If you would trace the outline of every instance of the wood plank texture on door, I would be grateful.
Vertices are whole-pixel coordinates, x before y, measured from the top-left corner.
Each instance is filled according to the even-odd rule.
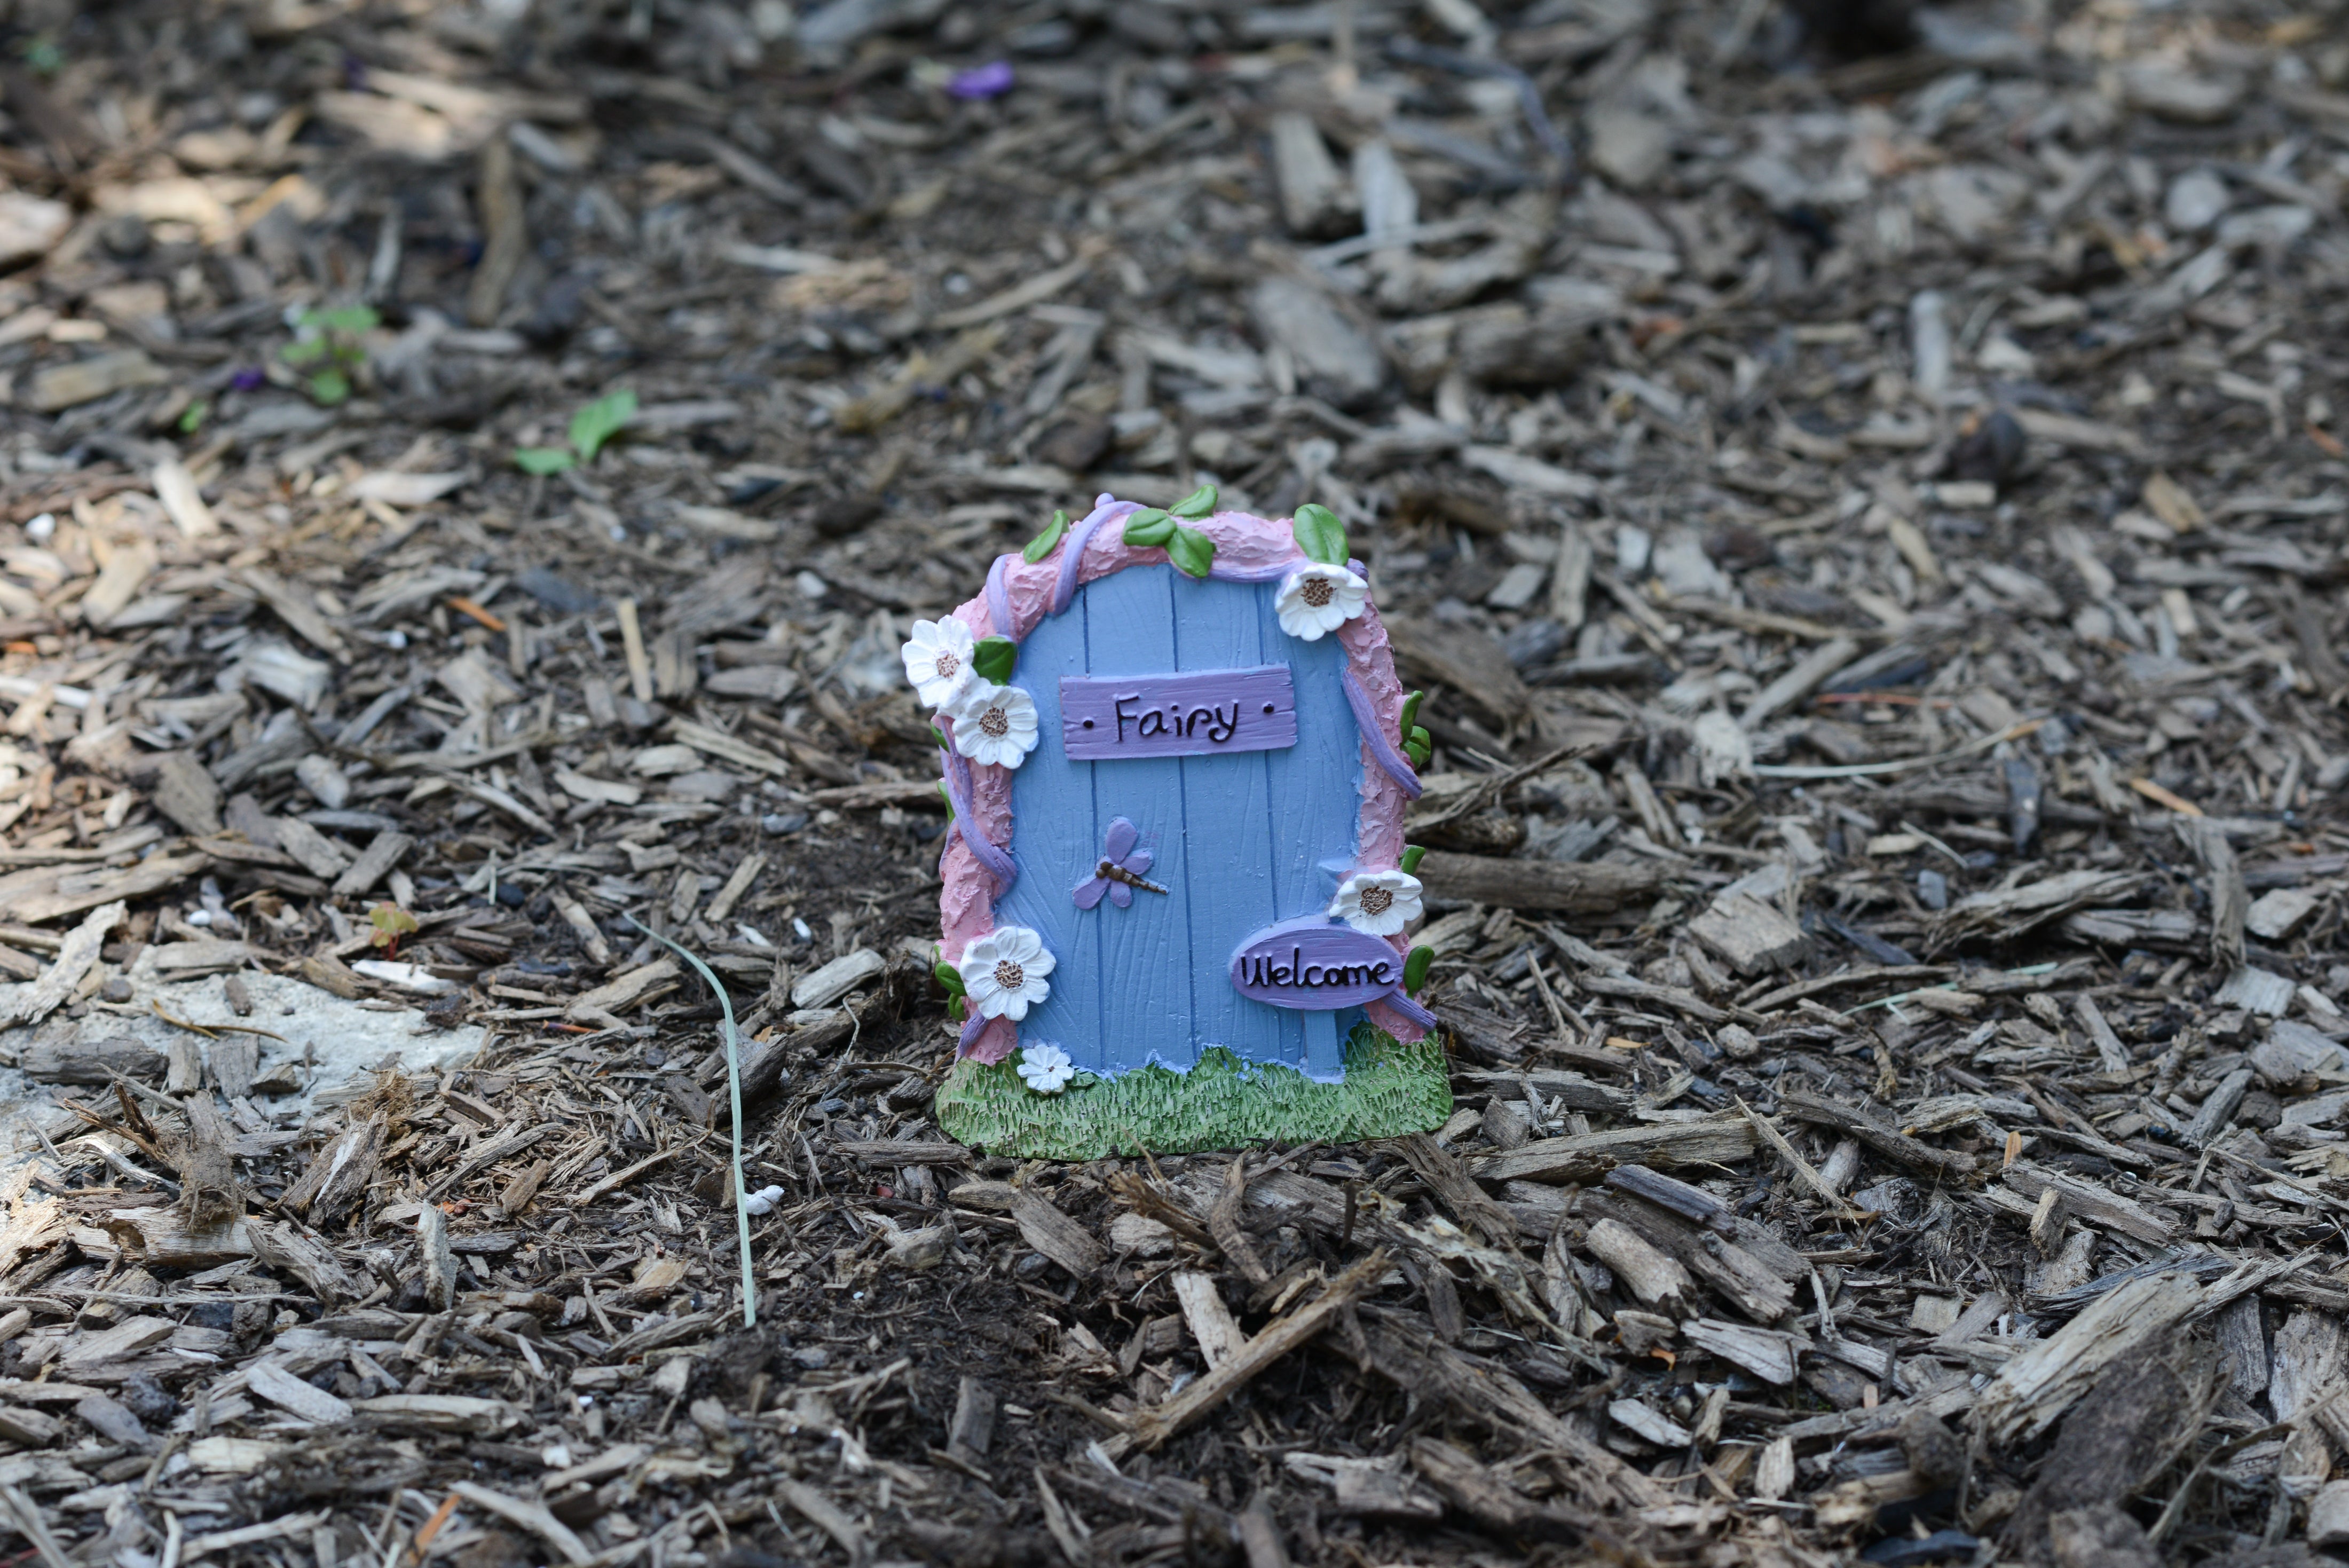
[[[1016,681],[1035,698],[1043,741],[1013,777],[1013,853],[1022,875],[998,907],[998,922],[1034,928],[1058,960],[1049,997],[1020,1026],[1021,1043],[1061,1044],[1083,1070],[1115,1073],[1154,1062],[1187,1069],[1206,1047],[1221,1045],[1245,1060],[1291,1064],[1324,1079],[1340,1075],[1339,1042],[1360,1012],[1289,1012],[1244,997],[1228,982],[1231,951],[1262,927],[1322,909],[1352,856],[1361,771],[1359,737],[1340,684],[1344,653],[1334,637],[1301,643],[1278,628],[1271,586],[1187,580],[1167,566],[1135,566],[1083,587],[1067,613],[1045,619],[1024,640]],[[1059,676],[1159,675],[1281,663],[1292,667],[1299,732],[1297,745],[1270,751],[1111,762],[1071,762],[1061,744]],[[1076,909],[1071,891],[1097,867],[1108,823],[1124,815],[1156,857],[1148,877],[1170,891],[1135,890],[1131,906]]]
[[[1274,869],[1277,852],[1267,760],[1294,749],[1184,759],[1187,826],[1201,875],[1193,891],[1192,960],[1200,1002],[1195,1015],[1199,1047],[1219,1044],[1245,1060],[1303,1065],[1303,1033],[1299,1018],[1241,994],[1224,973],[1230,951],[1246,935],[1279,919]],[[1256,599],[1266,591],[1257,585],[1211,582],[1177,587],[1192,611],[1177,622],[1178,669],[1185,671],[1285,662],[1286,648],[1264,645]],[[1210,971],[1222,979],[1220,985],[1207,982]]]
[[[1105,902],[1092,913],[1100,931],[1103,981],[1101,1027],[1107,1066],[1123,1069],[1156,1062],[1185,1071],[1196,1057],[1191,1021],[1195,1004],[1190,921],[1195,870],[1185,820],[1182,758],[1158,758],[1083,764],[1092,772],[1095,846],[1109,817],[1123,815],[1134,823],[1158,856],[1151,877],[1171,889],[1164,895],[1138,891],[1130,909],[1119,909]],[[1177,668],[1174,572],[1168,567],[1142,566],[1120,572],[1090,584],[1077,610],[1085,618],[1089,674],[1098,677],[1162,673]]]

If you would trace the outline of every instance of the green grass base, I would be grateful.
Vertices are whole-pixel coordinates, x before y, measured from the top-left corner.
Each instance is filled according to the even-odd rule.
[[[1272,1140],[1348,1142],[1435,1130],[1454,1108],[1444,1053],[1433,1040],[1404,1044],[1364,1023],[1345,1042],[1343,1081],[1321,1084],[1286,1065],[1244,1063],[1225,1049],[1210,1049],[1188,1074],[1153,1064],[1107,1079],[1082,1075],[1057,1096],[1034,1093],[1017,1075],[1018,1054],[998,1065],[957,1061],[936,1096],[935,1111],[940,1128],[957,1140],[999,1156],[1071,1160],[1218,1149]]]

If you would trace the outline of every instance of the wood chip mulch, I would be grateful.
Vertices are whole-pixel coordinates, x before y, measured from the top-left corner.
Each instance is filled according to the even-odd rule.
[[[0,31],[0,1547],[9,1565],[1003,1564],[1577,1563],[2293,1568],[2349,1542],[2349,1029],[2344,280],[2349,58],[2336,11],[2237,0],[1882,3],[1039,4],[15,0]],[[1205,483],[1261,515],[1330,504],[1369,565],[1436,750],[1413,820],[1458,1111],[1442,1130],[1392,1142],[1024,1165],[947,1142],[927,1116],[955,1038],[930,971],[944,803],[897,645],[1045,523],[1102,492],[1163,504]],[[745,1328],[717,1001],[647,928],[709,961],[741,1020],[756,1327]]]

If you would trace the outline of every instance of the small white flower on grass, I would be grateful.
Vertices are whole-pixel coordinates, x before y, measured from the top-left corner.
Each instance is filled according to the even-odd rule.
[[[1295,569],[1284,581],[1274,600],[1278,621],[1285,633],[1312,642],[1364,612],[1368,584],[1346,566],[1309,563]]]
[[[1059,1045],[1040,1044],[1023,1047],[1017,1072],[1031,1091],[1041,1094],[1059,1094],[1074,1075],[1075,1068],[1070,1054]]]
[[[922,701],[933,709],[947,709],[968,691],[977,679],[972,667],[975,644],[969,629],[959,620],[951,618],[939,621],[917,620],[913,624],[912,635],[900,650],[909,681],[915,686]]]
[[[1422,884],[1416,877],[1398,870],[1355,873],[1341,885],[1326,913],[1330,917],[1342,919],[1354,929],[1374,936],[1393,936],[1423,914]]]
[[[1017,769],[1040,742],[1039,721],[1034,701],[1025,690],[978,680],[965,692],[953,709],[955,749],[975,762]]]
[[[1036,930],[1006,925],[972,940],[967,946],[957,966],[969,1002],[981,1017],[1024,1020],[1030,1008],[1043,1002],[1050,993],[1046,979],[1056,964]]]

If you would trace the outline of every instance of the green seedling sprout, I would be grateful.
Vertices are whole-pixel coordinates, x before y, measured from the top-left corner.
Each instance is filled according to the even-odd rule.
[[[731,1147],[731,1177],[739,1240],[744,1328],[755,1328],[757,1320],[752,1248],[743,1169],[743,1111],[739,1037],[730,993],[702,958],[624,913],[624,919],[646,936],[669,949],[692,967],[710,990],[721,1008],[723,1046],[728,1072],[732,1125]]]
[[[606,442],[628,424],[639,407],[634,390],[623,388],[585,406],[574,415],[567,431],[567,447],[518,447],[512,455],[517,467],[526,473],[543,476],[557,473],[578,465],[592,463]]]
[[[347,400],[354,391],[355,376],[367,358],[363,339],[381,320],[376,310],[364,305],[327,309],[309,309],[299,318],[295,339],[278,351],[281,361],[297,371],[306,371],[305,389],[313,401],[328,408]]]

